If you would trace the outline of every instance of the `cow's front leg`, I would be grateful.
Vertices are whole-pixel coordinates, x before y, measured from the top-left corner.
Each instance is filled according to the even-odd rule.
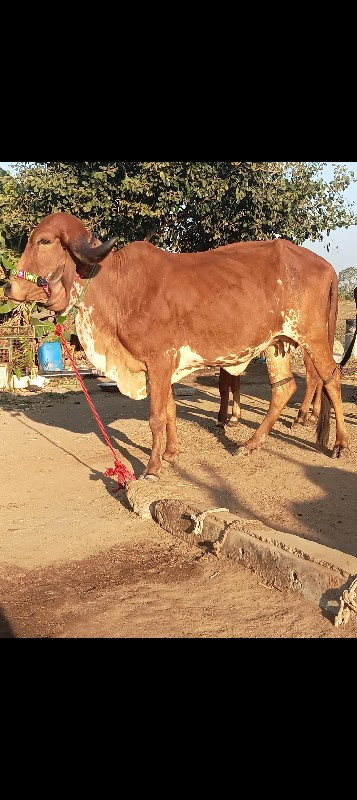
[[[176,417],[176,404],[172,386],[171,388],[167,406],[166,443],[166,449],[162,459],[171,463],[173,462],[178,451],[178,443]]]
[[[171,373],[168,366],[160,365],[160,368],[148,368],[150,387],[150,426],[153,439],[152,450],[150,460],[148,465],[144,472],[143,477],[150,479],[158,480],[162,464],[162,453],[163,437],[167,419],[167,412],[169,397],[171,391]]]

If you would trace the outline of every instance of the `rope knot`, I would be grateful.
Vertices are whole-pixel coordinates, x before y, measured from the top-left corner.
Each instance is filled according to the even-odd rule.
[[[117,476],[118,480],[118,484],[119,488],[124,487],[128,481],[136,480],[134,474],[123,464],[119,461],[115,459],[115,464],[114,468],[108,468],[105,473],[105,476],[109,477],[113,477]]]

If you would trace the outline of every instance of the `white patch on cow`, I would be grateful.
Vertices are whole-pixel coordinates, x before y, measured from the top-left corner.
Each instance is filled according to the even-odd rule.
[[[241,363],[234,366],[224,366],[225,371],[229,373],[230,375],[234,376],[238,376],[242,374],[247,368],[249,364],[251,359],[249,360]]]
[[[96,369],[106,374],[106,358],[105,354],[96,353],[95,346],[92,319],[93,307],[86,308],[85,306],[81,306],[76,317],[76,328],[78,336],[89,360]]]
[[[74,281],[72,285],[70,296],[74,304],[78,300],[82,290],[81,284],[77,281]]]
[[[172,384],[181,380],[182,378],[199,369],[205,364],[205,360],[198,354],[192,351],[190,347],[185,345],[180,348],[179,353],[179,361],[171,379]]]
[[[69,300],[69,303],[67,307],[62,313],[66,316],[75,305],[78,301],[80,294],[81,290],[81,286],[79,282],[75,281],[74,281],[71,288]]]
[[[171,379],[172,384],[178,382],[183,378],[204,366],[213,366],[222,367],[230,374],[234,376],[239,376],[244,372],[251,361],[262,353],[272,342],[275,335],[271,332],[268,339],[255,348],[249,348],[239,355],[236,353],[231,353],[226,355],[218,356],[214,359],[206,359],[194,351],[188,346],[184,346],[180,348],[180,359]]]
[[[278,285],[283,286],[283,283],[281,279],[278,279],[277,282]]]
[[[287,313],[283,314],[283,321],[282,333],[289,338],[298,341],[299,337],[298,330],[299,318],[299,314],[295,310],[291,309]]]
[[[97,352],[95,342],[95,330],[92,322],[93,306],[87,308],[81,305],[78,313],[76,317],[76,328],[78,336],[88,358],[94,367],[116,383],[121,393],[132,399],[139,400],[146,398],[148,394],[147,387],[147,375],[144,371],[134,372],[130,370],[125,362],[125,350],[120,358],[120,344],[118,341],[118,350],[115,355],[111,354],[109,366],[106,354]],[[113,358],[117,358],[117,363],[113,364]]]

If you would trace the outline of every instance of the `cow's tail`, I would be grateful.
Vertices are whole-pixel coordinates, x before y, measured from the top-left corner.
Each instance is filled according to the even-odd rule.
[[[331,402],[329,398],[325,386],[323,389],[320,414],[317,427],[317,445],[320,447],[327,447],[330,433],[331,411]],[[338,302],[338,281],[336,273],[334,273],[330,289],[329,298],[328,333],[328,338],[331,354],[333,354],[333,349],[337,322]]]
[[[354,291],[354,295],[356,306],[356,329],[352,340],[340,364],[341,369],[344,367],[351,357],[356,342],[357,332],[357,286]]]

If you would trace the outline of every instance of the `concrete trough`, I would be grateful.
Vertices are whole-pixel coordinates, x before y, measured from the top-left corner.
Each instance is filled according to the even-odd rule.
[[[345,624],[357,606],[357,597],[353,585],[357,576],[357,558],[309,540],[264,526],[260,521],[232,514],[227,510],[210,510],[206,504],[192,504],[170,497],[158,499],[159,486],[142,480],[128,485],[127,496],[132,509],[143,518],[152,518],[167,532],[191,545],[199,548],[206,547],[216,553],[217,557],[229,557],[255,572],[269,585],[298,593],[330,615],[335,624]],[[351,587],[352,601],[345,605],[341,601],[342,596]]]

